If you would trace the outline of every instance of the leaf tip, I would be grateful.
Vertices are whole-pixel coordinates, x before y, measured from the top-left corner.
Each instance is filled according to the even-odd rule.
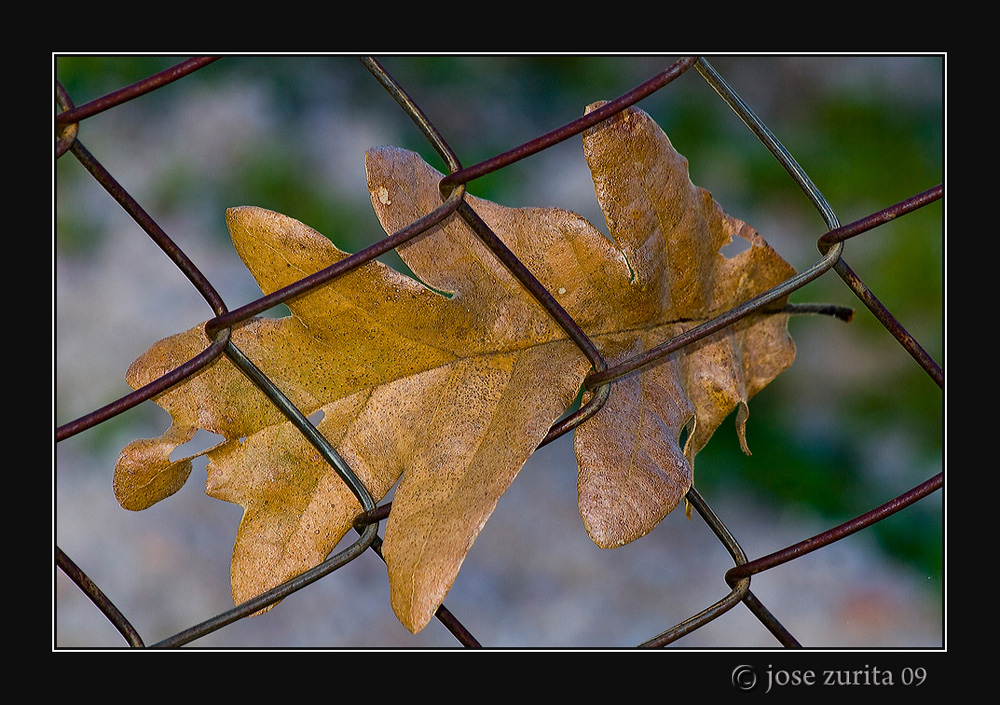
[[[226,208],[226,222],[230,229],[235,225],[240,225],[245,226],[251,219],[260,217],[261,213],[268,212],[263,209],[255,206],[238,206]]]
[[[749,408],[746,401],[740,401],[737,408],[736,422],[737,432],[741,448],[744,454],[748,456],[752,455],[746,439],[746,424],[749,414]]]
[[[167,433],[163,439],[139,439],[127,445],[122,451],[116,466],[113,481],[113,488],[116,499],[123,508],[130,511],[141,511],[179,491],[192,471],[192,463],[190,458],[170,462],[169,454],[175,445]]]

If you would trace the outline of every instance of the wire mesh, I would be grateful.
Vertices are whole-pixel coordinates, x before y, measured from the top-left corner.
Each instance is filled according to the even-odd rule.
[[[942,393],[943,372],[932,356],[848,266],[843,255],[846,241],[942,199],[943,188],[931,187],[842,226],[829,203],[804,170],[745,102],[706,59],[688,58],[663,63],[666,67],[607,105],[603,111],[569,121],[511,149],[497,152],[464,169],[445,137],[446,131],[426,116],[432,112],[422,106],[432,101],[424,97],[419,102],[373,58],[360,61],[371,77],[394,98],[399,111],[411,120],[425,143],[430,145],[448,167],[444,186],[454,189],[440,210],[412,226],[357,250],[356,255],[285,290],[263,298],[240,294],[239,300],[252,299],[249,303],[231,310],[224,303],[231,298],[216,287],[222,285],[217,276],[207,277],[190,251],[199,247],[195,242],[181,246],[167,234],[175,228],[160,227],[149,205],[143,206],[111,172],[130,171],[128,163],[108,167],[84,147],[83,129],[110,112],[124,111],[132,101],[148,99],[182,89],[188,76],[211,71],[219,63],[213,59],[185,60],[153,76],[75,107],[73,94],[60,82],[57,63],[56,105],[57,162],[72,156],[139,227],[184,276],[187,283],[210,308],[213,317],[207,329],[216,338],[202,355],[179,366],[174,372],[145,389],[120,396],[110,403],[91,406],[95,411],[80,414],[66,413],[59,405],[77,408],[91,401],[75,399],[75,404],[63,404],[64,394],[58,394],[56,440],[59,447],[111,427],[116,439],[133,431],[120,423],[148,406],[141,403],[193,373],[219,355],[226,354],[247,373],[301,430],[348,482],[369,511],[357,520],[357,538],[338,548],[326,563],[274,591],[233,609],[222,609],[205,618],[179,629],[150,622],[148,615],[127,614],[116,606],[118,585],[106,592],[61,547],[74,538],[61,534],[56,549],[57,566],[93,603],[92,609],[114,625],[126,643],[135,646],[151,643],[162,646],[202,643],[224,631],[238,629],[248,616],[272,601],[301,593],[304,588],[349,572],[340,569],[358,565],[362,556],[378,552],[378,523],[392,509],[389,504],[376,508],[372,498],[308,421],[228,340],[228,327],[252,315],[266,314],[287,299],[377,257],[390,256],[397,245],[454,211],[476,224],[478,234],[589,356],[595,369],[587,384],[597,392],[592,402],[554,426],[543,446],[557,441],[599,407],[615,380],[745,316],[760,306],[822,278],[829,279],[835,272],[869,313]],[[463,202],[466,184],[484,179],[554,149],[606,115],[653,96],[669,95],[681,77],[690,83],[695,76],[727,105],[784,171],[790,184],[798,187],[821,218],[824,233],[814,240],[819,252],[793,280],[642,357],[609,369],[585,334],[487,228],[474,220],[474,214]],[[801,644],[794,632],[750,588],[751,577],[793,561],[805,562],[804,556],[876,524],[935,493],[943,486],[943,467],[915,486],[899,486],[899,491],[888,496],[860,493],[867,510],[754,559],[748,557],[740,543],[699,490],[692,490],[688,497],[698,516],[730,558],[730,566],[718,570],[725,588],[696,596],[702,602],[686,615],[660,605],[657,616],[639,620],[630,635],[642,634],[631,642],[654,647],[673,643],[703,629],[740,605],[766,630],[772,643],[794,646]],[[466,621],[443,607],[438,617],[454,644],[480,645],[480,639]],[[67,489],[56,504],[76,503],[86,508],[88,498],[72,493],[71,469],[57,460],[59,484]],[[57,232],[75,216],[73,207],[57,197]],[[350,597],[341,596],[336,606],[322,608],[324,612],[352,609]],[[59,644],[60,620],[62,596],[57,598],[56,640]],[[232,95],[218,96],[219,87],[210,83],[210,97],[225,100]],[[732,645],[739,645],[742,637],[737,631],[728,637]],[[146,608],[153,612],[164,603],[153,599]],[[98,302],[85,302],[88,311],[99,312]],[[113,328],[113,320],[89,322]],[[166,637],[143,637],[139,634],[168,633]],[[135,156],[137,162],[145,164],[151,155]],[[132,625],[139,618],[147,625],[141,630]],[[67,344],[65,338],[57,339],[57,351]],[[57,285],[65,270],[57,266]],[[610,584],[606,600],[613,602]],[[454,130],[455,119],[444,121]],[[674,626],[664,620],[677,616]],[[294,603],[280,609],[295,610]],[[138,178],[132,169],[131,183]],[[327,626],[335,633],[335,622]],[[181,196],[189,202],[192,194]],[[153,339],[171,331],[161,331]],[[57,519],[57,532],[63,522]]]

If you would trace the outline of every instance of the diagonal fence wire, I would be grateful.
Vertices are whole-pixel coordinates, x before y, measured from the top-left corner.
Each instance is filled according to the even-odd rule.
[[[284,395],[230,340],[229,331],[241,322],[342,275],[390,251],[456,212],[590,359],[593,369],[584,386],[594,394],[581,408],[552,426],[543,445],[585,422],[603,405],[615,381],[744,318],[833,270],[942,390],[943,371],[843,260],[843,242],[944,197],[941,185],[842,227],[832,209],[803,169],[706,59],[684,57],[650,79],[597,110],[526,143],[470,167],[464,167],[435,126],[377,60],[364,56],[362,64],[397,102],[449,167],[441,184],[442,206],[419,220],[323,270],[239,308],[230,311],[213,286],[188,257],[81,143],[78,126],[80,121],[137,98],[214,63],[215,57],[193,59],[76,108],[66,90],[56,81],[56,158],[71,154],[179,268],[210,305],[216,316],[204,326],[209,344],[203,352],[152,383],[56,429],[57,443],[97,426],[188,378],[220,355],[225,355],[247,375],[303,434],[354,492],[364,510],[354,522],[359,538],[315,568],[243,604],[153,645],[181,646],[254,613],[336,571],[369,549],[379,552],[378,525],[391,511],[391,502],[378,506],[348,465],[305,416]],[[820,258],[811,266],[776,287],[651,350],[609,367],[585,333],[518,259],[464,201],[466,184],[565,140],[665,87],[693,68],[732,109],[799,186],[824,220],[827,231],[817,242]],[[918,501],[943,487],[943,472],[916,487],[850,521],[762,558],[751,560],[702,496],[693,487],[686,498],[731,555],[734,565],[724,576],[731,591],[698,613],[644,642],[641,646],[664,646],[703,626],[741,603],[786,647],[800,644],[749,589],[751,577],[855,533]],[[144,646],[142,638],[107,596],[58,546],[55,564],[85,593],[131,646]],[[478,640],[442,605],[436,616],[464,646],[479,646]],[[847,318],[850,314],[836,308],[821,312]]]

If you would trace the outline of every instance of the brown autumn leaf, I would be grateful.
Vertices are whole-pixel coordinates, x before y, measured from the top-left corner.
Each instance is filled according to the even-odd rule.
[[[411,632],[423,629],[450,588],[465,556],[502,495],[554,421],[571,405],[590,367],[586,357],[456,214],[398,249],[419,282],[374,261],[288,303],[291,317],[254,320],[233,330],[232,340],[308,416],[323,412],[317,426],[378,500],[399,480],[383,541],[394,611]],[[585,132],[584,147],[612,241],[577,214],[553,208],[509,208],[468,196],[467,201],[596,343],[610,364],[629,358],[783,281],[795,272],[750,227],[726,215],[705,191],[690,183],[686,163],[647,114],[633,108]],[[346,533],[361,507],[346,485],[299,433],[225,357],[200,373],[155,399],[172,416],[172,427],[156,440],[138,440],[124,448],[114,475],[116,496],[127,509],[142,509],[178,491],[191,471],[191,458],[169,458],[201,428],[223,437],[209,450],[207,494],[245,507],[231,561],[233,598],[239,603],[320,563]],[[749,398],[790,364],[795,354],[784,313],[750,317],[613,384],[609,400],[597,415],[575,430],[581,516],[595,543],[608,548],[641,537],[674,508],[691,486],[693,457],[734,407],[741,442]],[[292,218],[247,206],[228,210],[227,221],[236,249],[266,294],[347,256],[318,233]],[[393,232],[440,205],[439,174],[412,152],[390,147],[370,150],[366,159],[372,203],[386,232]],[[130,367],[126,379],[138,389],[207,347],[202,325],[156,344]],[[718,252],[736,236],[749,241],[749,249],[729,259]]]

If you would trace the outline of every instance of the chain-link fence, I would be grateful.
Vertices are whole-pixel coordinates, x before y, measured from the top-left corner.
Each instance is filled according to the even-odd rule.
[[[833,90],[846,64],[840,62],[820,83],[808,57],[783,57],[784,75],[763,77],[752,97],[732,91],[733,73],[775,64],[765,57],[702,59],[620,58],[613,62],[648,74],[608,73],[599,58],[397,58],[406,79],[375,61],[334,57],[226,57],[220,61],[188,60],[143,79],[149,60],[57,58],[56,267],[56,645],[112,644],[261,643],[254,622],[271,631],[268,645],[513,644],[583,646],[690,643],[715,627],[714,645],[811,644],[773,604],[794,587],[750,591],[751,576],[783,574],[790,561],[831,588],[795,596],[835,619],[881,624],[882,645],[941,645],[940,607],[909,599],[904,574],[923,573],[943,592],[941,503],[943,430],[942,392],[943,250],[940,179],[942,59],[938,57],[874,57],[883,113],[838,97],[820,125],[805,113],[809,91]],[[250,315],[272,315],[280,300],[262,298],[230,249],[190,233],[215,232],[223,208],[249,202],[293,215],[357,253],[349,267],[378,256],[400,266],[390,249],[416,230],[374,242],[371,217],[343,204],[368,197],[357,150],[388,141],[457,164],[449,180],[506,205],[553,205],[587,213],[582,160],[566,147],[601,116],[565,119],[591,101],[617,96],[609,112],[641,101],[671,135],[691,135],[692,178],[732,212],[732,202],[764,201],[747,220],[803,273],[781,290],[861,309],[850,326],[821,316],[792,331],[800,349],[797,364],[775,384],[773,407],[790,406],[807,431],[789,453],[779,433],[761,452],[753,442],[784,422],[765,398],[751,402],[751,460],[736,460],[716,438],[700,457],[691,522],[673,514],[650,536],[611,553],[563,542],[562,525],[586,538],[567,485],[566,435],[587,413],[561,423],[515,483],[476,545],[431,634],[410,635],[396,625],[372,629],[390,611],[375,529],[390,505],[380,510],[315,573],[278,590],[294,597],[265,616],[243,619],[262,603],[228,608],[228,554],[238,512],[187,491],[141,516],[96,510],[112,495],[107,450],[162,431],[164,419],[147,399],[227,351],[227,327]],[[151,388],[128,394],[94,382],[119,381],[125,366],[155,340],[208,318],[220,332],[206,352]],[[841,538],[874,532],[907,514],[916,519],[878,539],[892,554],[922,556],[901,565],[875,550],[889,577],[885,594],[868,583],[853,591],[824,570],[816,551],[844,571],[846,558],[833,557]],[[893,152],[916,158],[837,173],[847,144],[838,121],[883,121],[893,109],[918,148]],[[906,258],[860,245],[861,276],[848,267],[851,247],[905,214]],[[863,436],[876,449],[862,462],[837,444],[872,418],[894,420]],[[784,528],[796,491],[825,506],[819,520]],[[758,115],[780,115],[789,104],[801,112],[779,122],[804,146],[785,148]],[[275,635],[275,614],[302,613],[309,634]],[[742,485],[717,485],[715,466],[753,463]],[[493,592],[525,594],[482,630],[478,611],[496,612]],[[843,227],[832,206],[831,192],[868,208]],[[305,125],[308,143],[288,141],[280,113],[286,109]],[[621,574],[650,573],[620,613]],[[800,135],[824,127],[833,150],[816,152]],[[606,389],[642,359],[600,373],[597,389]],[[906,122],[897,94],[920,104],[921,121]],[[227,62],[251,63],[237,84],[217,69]],[[705,563],[714,582],[672,582]],[[301,85],[283,81],[289,64],[310,64]],[[379,131],[389,112],[408,121],[387,137]],[[887,201],[876,186],[882,172],[899,179]],[[99,84],[82,80],[96,74],[119,82],[94,101]],[[537,628],[513,637],[501,626],[520,620]],[[513,67],[517,83],[502,83],[493,62]],[[254,80],[278,87],[276,112]],[[360,620],[370,644],[353,642],[350,620]],[[915,621],[928,628],[901,638],[892,630]],[[796,468],[809,455],[823,456],[819,471]],[[97,281],[79,262],[109,264]],[[753,310],[753,304],[723,315],[722,326]],[[918,420],[901,419],[900,407],[925,409]],[[492,540],[494,526],[524,532]],[[738,512],[759,519],[744,526],[728,518]],[[601,573],[581,573],[598,552]],[[585,344],[587,335],[569,319],[565,326]],[[869,464],[892,468],[873,482]],[[601,68],[580,81],[581,63]],[[433,84],[437,71],[449,71],[449,82]],[[865,256],[885,267],[868,274]],[[879,285],[889,288],[889,304],[880,303]],[[803,151],[820,170],[800,166]],[[854,405],[834,402],[844,389]],[[879,330],[868,339],[862,318]],[[899,192],[930,173],[933,180]],[[359,598],[374,594],[383,608]]]

